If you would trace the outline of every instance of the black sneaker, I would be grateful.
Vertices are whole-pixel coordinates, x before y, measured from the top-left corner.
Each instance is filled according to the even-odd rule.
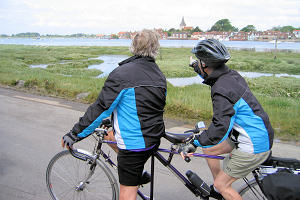
[[[211,191],[209,196],[218,200],[224,200],[223,196],[218,192],[216,191],[215,190],[213,185],[210,186]]]

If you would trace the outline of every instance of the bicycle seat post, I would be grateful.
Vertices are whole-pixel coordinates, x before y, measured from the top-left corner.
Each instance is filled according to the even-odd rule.
[[[150,200],[153,200],[154,190],[154,154],[152,154],[151,159],[151,176],[150,191]]]

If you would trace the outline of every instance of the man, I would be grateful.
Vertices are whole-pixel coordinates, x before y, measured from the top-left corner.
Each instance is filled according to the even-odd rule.
[[[274,132],[269,121],[268,116],[250,90],[245,80],[235,71],[228,68],[225,64],[231,57],[225,46],[218,41],[213,39],[208,39],[200,42],[194,47],[192,51],[198,59],[191,65],[198,74],[204,79],[203,83],[211,86],[211,95],[213,106],[213,116],[212,121],[208,129],[195,137],[194,144],[202,147],[203,153],[211,155],[217,155],[230,153],[225,159],[223,165],[223,169],[220,168],[220,160],[206,159],[214,179],[214,184],[212,188],[211,196],[221,199],[222,195],[226,200],[234,199],[235,200],[242,199],[240,195],[231,187],[232,183],[238,179],[245,177],[260,164],[268,158],[273,142]]]
[[[136,35],[132,41],[131,50],[133,56],[121,62],[117,68],[110,73],[106,81],[96,102],[89,107],[84,115],[74,126],[71,131],[63,137],[63,145],[72,148],[73,144],[89,136],[101,123],[103,119],[109,117],[112,113],[112,120],[113,128],[118,149],[118,171],[120,186],[120,200],[136,200],[138,187],[142,182],[142,174],[145,162],[159,146],[161,138],[165,131],[163,115],[166,98],[167,86],[165,77],[155,62],[155,58],[159,50],[159,38],[155,31],[148,30],[143,30]]]

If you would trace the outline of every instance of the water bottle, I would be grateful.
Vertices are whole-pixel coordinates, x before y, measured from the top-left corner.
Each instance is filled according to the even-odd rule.
[[[209,186],[195,173],[189,170],[189,171],[186,172],[186,175],[193,185],[195,185],[199,191],[200,191],[202,196],[206,197],[210,195],[210,192],[211,190]]]

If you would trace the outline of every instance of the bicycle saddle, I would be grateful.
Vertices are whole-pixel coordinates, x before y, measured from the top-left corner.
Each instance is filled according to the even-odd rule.
[[[282,167],[286,167],[294,169],[300,169],[300,161],[296,159],[290,158],[286,158],[274,157],[270,154],[269,158],[263,163],[261,165],[277,167],[276,166]]]
[[[188,141],[193,138],[194,133],[190,132],[182,134],[171,133],[169,132],[165,132],[165,133],[163,137],[167,139],[169,141],[173,143],[173,144],[184,143]]]

